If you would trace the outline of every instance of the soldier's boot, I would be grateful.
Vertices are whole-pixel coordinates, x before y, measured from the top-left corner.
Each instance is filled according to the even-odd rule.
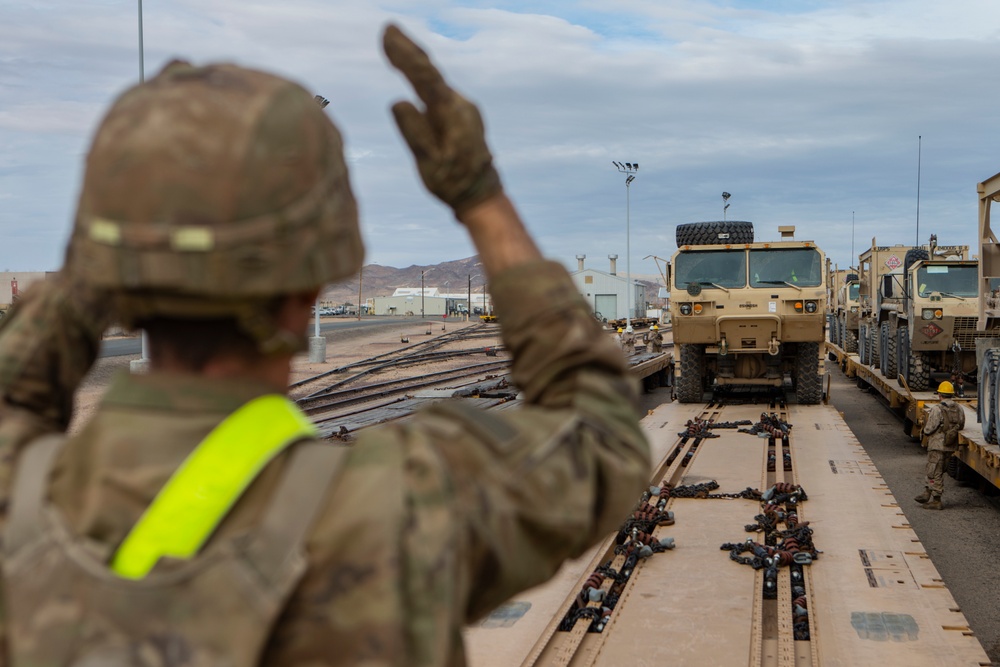
[[[941,500],[941,495],[932,495],[929,501],[922,505],[922,509],[939,510],[944,509]]]
[[[931,491],[925,488],[923,492],[919,495],[914,498],[914,501],[920,504],[924,504],[931,500]]]

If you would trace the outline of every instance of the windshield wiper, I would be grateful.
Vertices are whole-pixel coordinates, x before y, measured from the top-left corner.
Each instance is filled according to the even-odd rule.
[[[966,298],[953,293],[948,292],[938,291],[938,293],[944,296],[947,296],[956,298],[963,301],[967,300]],[[936,290],[931,290],[934,291]]]
[[[801,292],[803,290],[799,286],[787,281],[779,280],[767,280],[763,281],[759,280],[755,282],[759,284],[765,284],[774,285],[781,284],[789,286],[794,288]]]
[[[729,293],[729,289],[715,283],[706,281],[699,281],[698,285],[711,286],[722,290],[727,293]]]

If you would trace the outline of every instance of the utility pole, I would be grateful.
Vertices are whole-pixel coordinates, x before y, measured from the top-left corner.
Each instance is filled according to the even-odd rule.
[[[424,270],[421,270],[421,319],[423,320],[425,316],[424,305]]]
[[[922,136],[918,134],[918,161],[917,184],[916,215],[916,241],[915,246],[920,247],[919,226],[920,194],[921,168],[921,160]]]

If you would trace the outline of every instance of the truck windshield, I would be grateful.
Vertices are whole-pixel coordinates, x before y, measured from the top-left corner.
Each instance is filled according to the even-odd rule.
[[[940,292],[943,296],[977,297],[978,268],[974,266],[925,265],[917,269],[918,296],[928,296],[933,292]]]
[[[858,300],[859,297],[860,285],[859,283],[855,283],[848,286],[848,299],[854,301]]]
[[[704,287],[741,288],[746,286],[746,252],[742,250],[701,251],[680,253],[675,260],[675,283],[678,289],[684,289],[693,282]]]
[[[822,284],[822,263],[820,253],[813,248],[786,248],[784,249],[750,249],[750,267],[751,287],[771,288],[776,285],[791,285],[797,287],[816,287]]]

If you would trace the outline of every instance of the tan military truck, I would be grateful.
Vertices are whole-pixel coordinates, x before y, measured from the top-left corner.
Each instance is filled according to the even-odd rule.
[[[975,321],[978,310],[976,291],[977,262],[966,260],[969,246],[939,246],[933,234],[928,245],[909,249],[903,254],[903,265],[883,275],[877,287],[877,307],[870,320],[872,330],[878,333],[878,364],[881,372],[886,378],[895,379],[902,375],[911,391],[922,391],[931,388],[931,373],[954,373],[956,382],[967,373],[975,375]]]
[[[678,227],[678,249],[671,261],[671,311],[675,352],[679,360],[675,367],[675,384],[678,401],[689,403],[703,401],[704,392],[719,386],[746,385],[785,386],[789,381],[799,403],[814,404],[822,399],[820,347],[825,338],[827,288],[824,255],[812,241],[793,241],[794,227],[778,227],[783,240],[769,243],[752,242],[752,223],[737,223],[750,226],[750,239],[743,233],[741,242],[733,242],[731,232],[720,230],[717,223],[692,223]],[[730,234],[727,238],[706,238],[697,233],[703,224],[716,233]]]
[[[882,289],[886,279],[896,286],[896,291],[902,291],[902,269],[906,253],[913,247],[904,245],[886,246],[878,246],[874,237],[871,246],[859,255],[859,300],[858,349],[859,361],[866,365],[879,365],[881,360],[881,351],[879,333],[881,323],[886,318],[880,317]]]
[[[845,275],[842,283],[836,290],[833,324],[834,329],[831,334],[831,340],[848,353],[856,353],[858,349],[858,340],[860,305],[859,299],[860,289],[860,281],[856,273],[850,272]]]

